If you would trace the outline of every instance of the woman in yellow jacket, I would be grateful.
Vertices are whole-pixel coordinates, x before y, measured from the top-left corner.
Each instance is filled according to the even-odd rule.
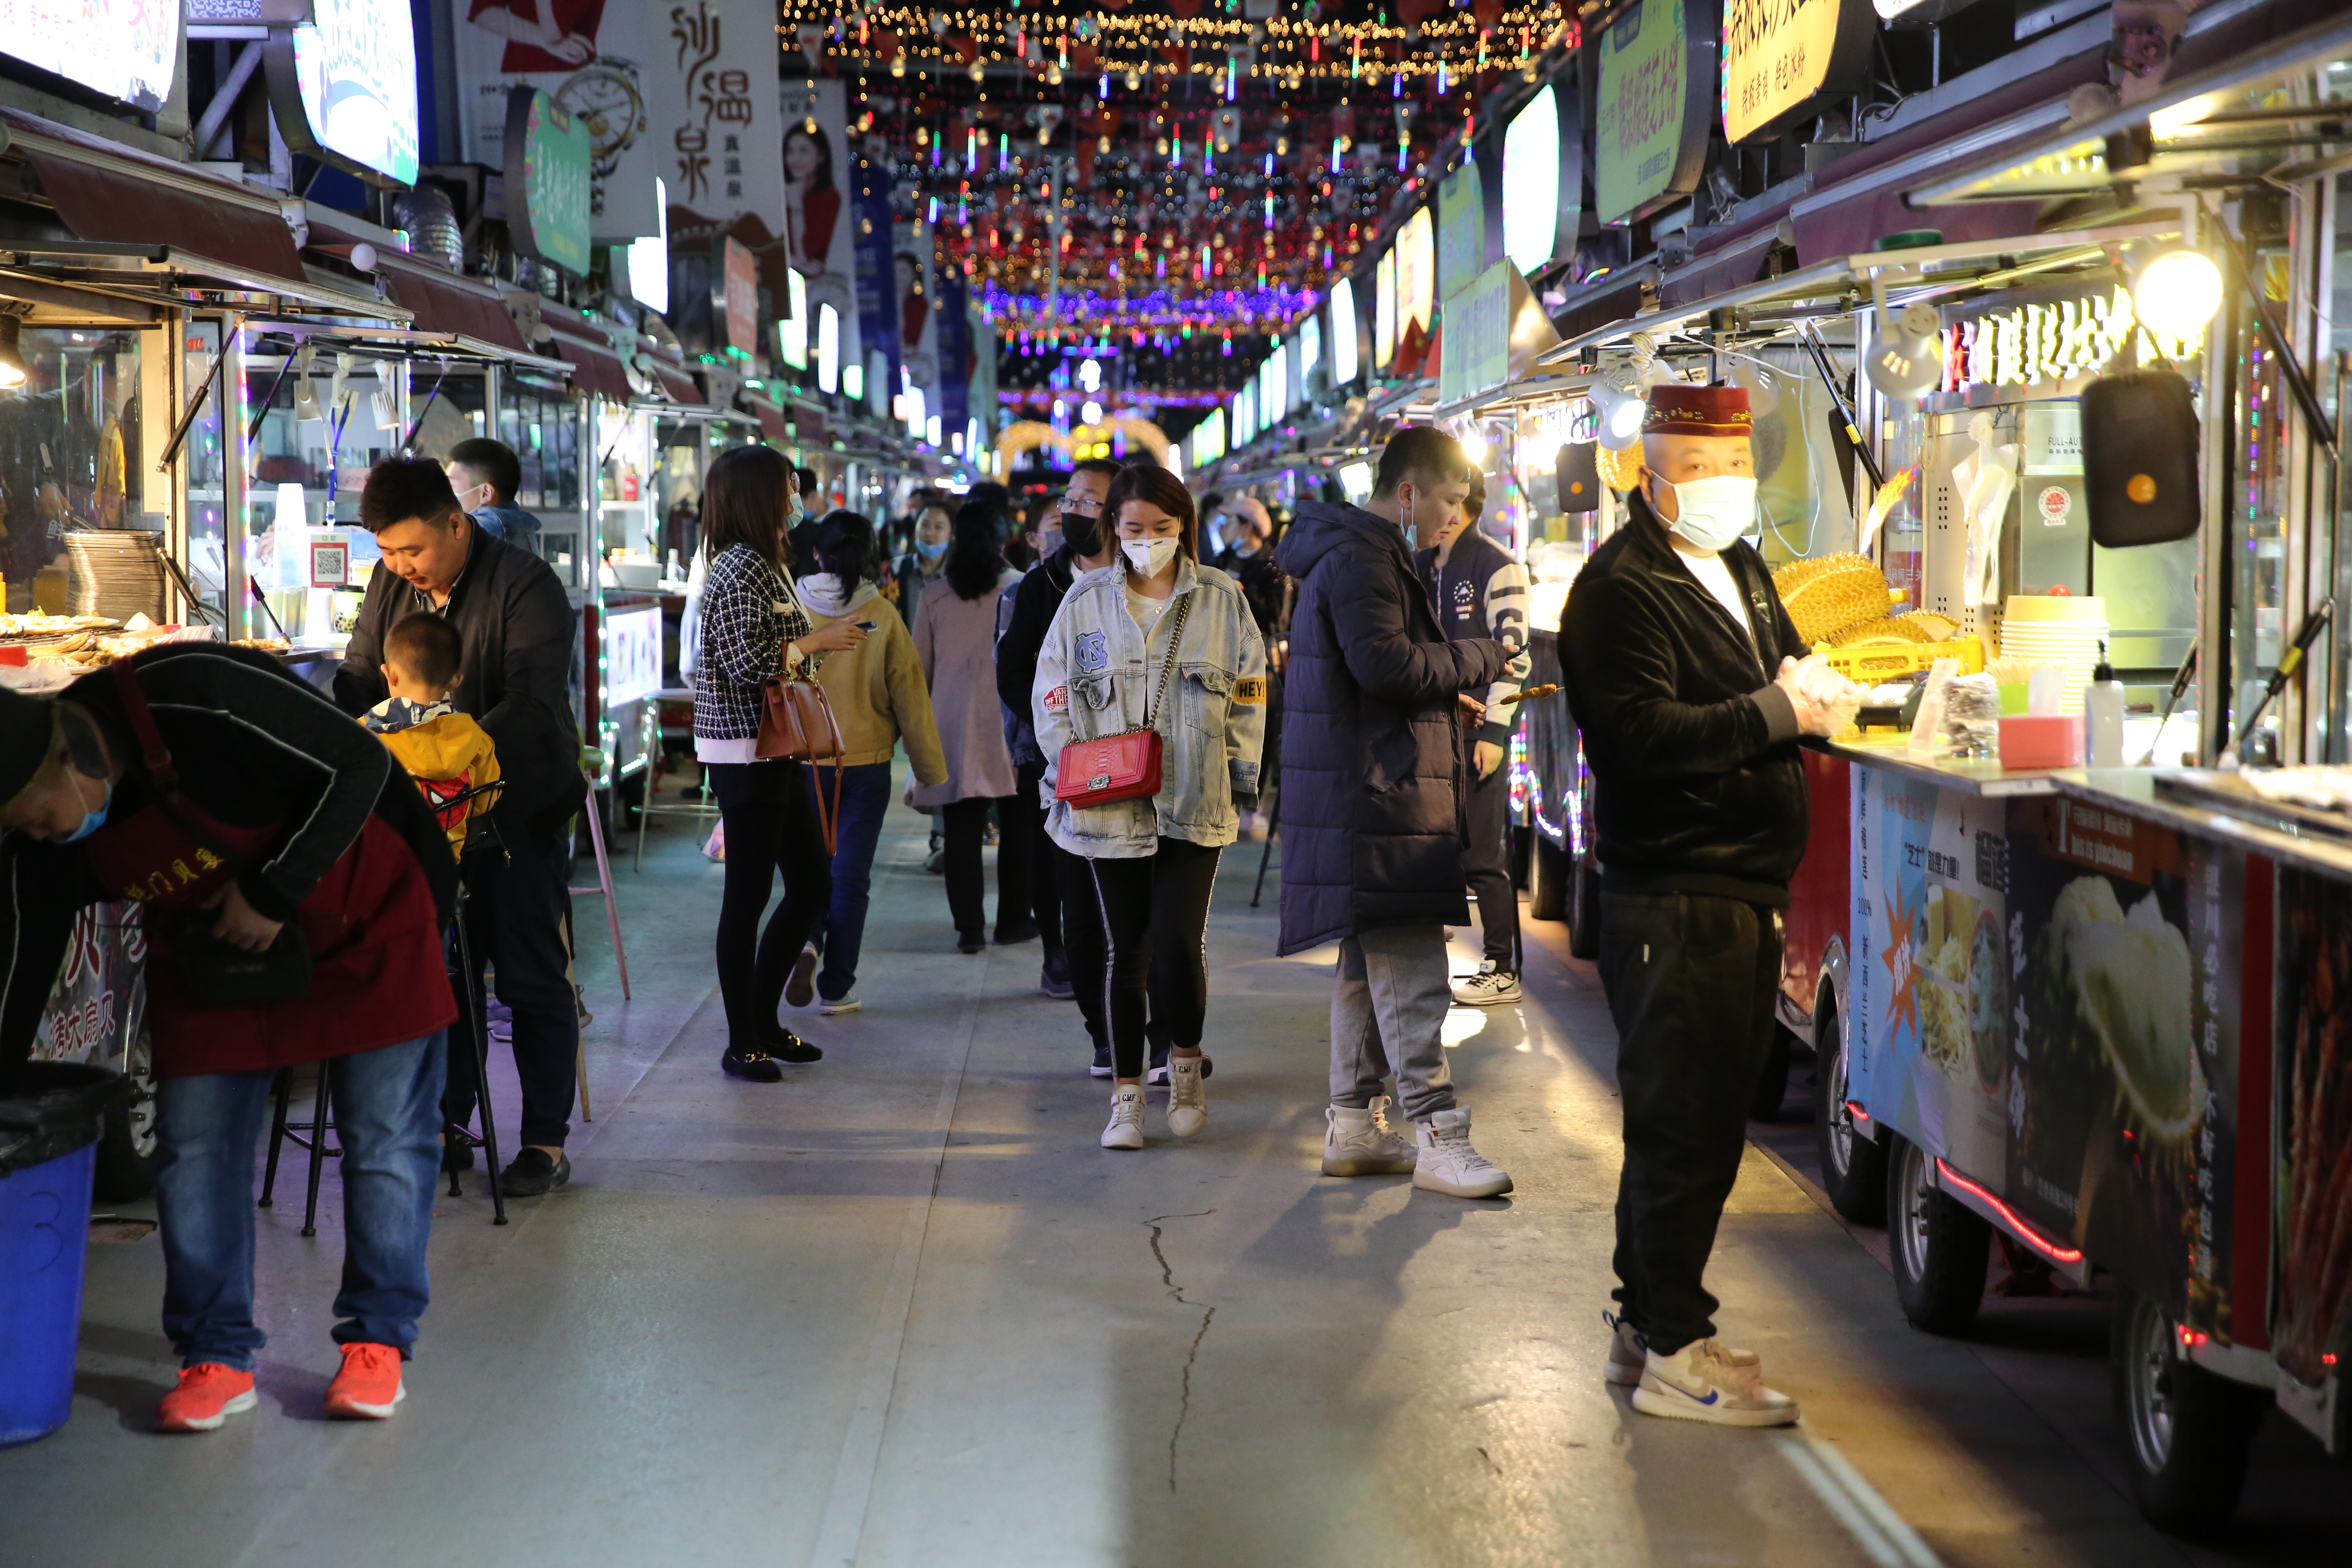
[[[814,546],[816,573],[798,579],[797,589],[816,629],[847,617],[871,634],[856,647],[831,654],[818,672],[846,744],[830,906],[793,968],[784,994],[787,1004],[805,1007],[814,1000],[825,1016],[861,1010],[854,987],[868,906],[872,864],[890,795],[891,763],[897,744],[903,739],[915,779],[925,785],[944,782],[947,768],[920,660],[905,622],[877,586],[886,567],[871,521],[858,513],[835,510],[818,524]]]

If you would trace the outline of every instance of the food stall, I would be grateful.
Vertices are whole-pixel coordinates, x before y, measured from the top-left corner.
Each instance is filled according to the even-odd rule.
[[[1768,515],[1762,542],[1800,631],[1872,691],[1858,729],[1808,749],[1813,836],[1789,910],[1780,1022],[1815,1050],[1822,1187],[1850,1220],[1888,1223],[1898,1300],[1920,1327],[1958,1332],[1979,1310],[1994,1234],[2013,1269],[2115,1295],[2114,1384],[2136,1500],[2167,1527],[2209,1527],[2234,1509],[2254,1430],[2274,1403],[2341,1457],[2352,1449],[2339,1362],[2352,1346],[2352,1208],[2344,1198],[2352,1089],[2333,985],[2352,954],[2352,782],[2346,779],[2345,654],[2327,620],[2343,511],[2335,461],[2326,317],[2339,237],[2332,170],[2314,151],[2340,110],[2352,26],[2335,19],[1990,163],[1940,167],[1910,204],[2043,198],[2080,226],[2000,240],[1892,246],[1674,303],[1594,331],[1547,358],[1641,381],[1685,364],[1704,379],[1746,379],[1793,343],[1853,430],[1851,529],[1811,530],[1802,549]],[[2082,720],[2104,643],[2123,708],[2121,766],[2083,766]],[[2180,377],[2179,407],[2146,429],[2092,408],[2139,372]],[[2123,547],[2102,520],[2163,499],[2186,525],[2182,538]],[[2218,309],[2183,308],[2194,259],[2163,284],[2154,262],[2200,256]],[[1541,787],[1573,788],[1559,763]]]

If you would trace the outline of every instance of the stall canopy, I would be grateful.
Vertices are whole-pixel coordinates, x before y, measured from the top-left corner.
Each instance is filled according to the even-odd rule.
[[[4,248],[55,260],[70,271],[75,254],[135,261],[141,270],[90,266],[91,283],[118,291],[138,285],[173,294],[186,290],[268,294],[292,307],[385,315],[383,303],[308,278],[279,201],[265,192],[15,110],[0,109],[7,157],[22,160],[74,242],[10,240]]]
[[[792,432],[784,412],[773,404],[762,399],[752,399],[752,406],[763,436],[768,442],[780,446],[789,443],[792,438]]]
[[[630,402],[635,393],[626,369],[604,331],[577,312],[548,300],[541,304],[541,318],[553,333],[553,342],[547,346],[574,367],[572,380],[577,389],[623,405]]]
[[[2154,191],[2264,183],[2282,185],[2352,165],[2336,149],[2352,135],[2352,15],[2338,15],[2301,28],[2210,68],[2188,74],[2137,103],[2062,129],[2019,149],[1964,164],[1911,187],[1907,196],[1914,206],[2104,195],[2116,183],[2132,185],[2143,198]]]

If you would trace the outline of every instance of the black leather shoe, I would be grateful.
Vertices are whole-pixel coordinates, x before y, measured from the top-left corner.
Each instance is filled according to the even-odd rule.
[[[822,1059],[824,1054],[821,1049],[780,1025],[771,1030],[768,1049],[769,1054],[782,1062],[797,1065],[810,1063]]]
[[[472,1145],[467,1142],[453,1142],[445,1144],[442,1149],[441,1168],[444,1173],[461,1173],[474,1170],[476,1163]]]
[[[780,1081],[782,1076],[782,1066],[765,1050],[739,1051],[730,1046],[722,1055],[721,1067],[727,1074],[753,1082],[771,1083]]]
[[[987,944],[979,934],[959,934],[959,952],[964,954],[972,954],[982,952]]]
[[[499,1175],[500,1194],[507,1197],[527,1197],[541,1195],[568,1184],[572,1171],[567,1157],[560,1154],[551,1161],[542,1150],[526,1147]]]

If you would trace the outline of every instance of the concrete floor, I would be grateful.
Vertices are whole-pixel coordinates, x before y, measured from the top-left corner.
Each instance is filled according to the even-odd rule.
[[[319,1422],[341,1226],[331,1164],[320,1237],[299,1238],[299,1166],[262,1223],[262,1408],[210,1436],[159,1440],[145,1430],[173,1363],[155,1325],[162,1265],[152,1235],[93,1247],[75,1418],[60,1435],[0,1456],[0,1564],[383,1564],[1183,1565],[1825,1564],[2147,1564],[2342,1560],[2344,1477],[2292,1432],[2265,1438],[2301,1484],[2256,1483],[2240,1547],[2191,1552],[2138,1521],[2109,1452],[2095,1303],[2002,1303],[1980,1344],[1928,1339],[1902,1323],[1871,1237],[1836,1224],[1783,1163],[1752,1151],[1711,1268],[1727,1338],[1761,1350],[1773,1382],[1804,1400],[1805,1424],[1780,1434],[1721,1430],[1641,1417],[1600,1380],[1616,1149],[1612,1031],[1591,971],[1556,951],[1557,927],[1530,926],[1528,1003],[1450,1021],[1455,1070],[1482,1148],[1517,1178],[1513,1200],[1475,1204],[1318,1174],[1329,954],[1275,960],[1273,908],[1247,908],[1256,845],[1229,854],[1212,921],[1211,1130],[1187,1147],[1167,1139],[1156,1095],[1143,1154],[1098,1150],[1108,1087],[1088,1078],[1076,1010],[1038,995],[1035,945],[957,955],[939,880],[920,871],[924,819],[896,812],[883,844],[858,1016],[794,1021],[828,1056],[773,1088],[725,1079],[708,946],[720,871],[694,853],[695,825],[656,818],[644,872],[616,869],[635,997],[623,1003],[593,900],[580,903],[595,1120],[573,1131],[574,1184],[494,1228],[478,1182],[444,1205],[432,1246],[436,1294],[399,1417],[382,1426]]]

